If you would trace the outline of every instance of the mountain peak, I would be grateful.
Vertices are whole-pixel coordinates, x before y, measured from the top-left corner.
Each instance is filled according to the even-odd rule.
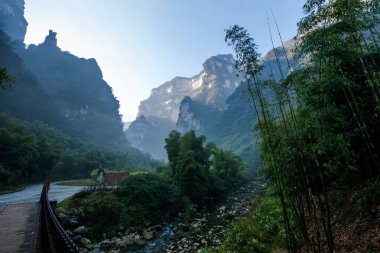
[[[219,54],[221,55],[216,55],[209,58],[203,63],[203,69],[206,71],[216,72],[219,69],[224,66],[234,66],[235,62],[235,61],[234,57],[230,54]]]
[[[40,45],[45,47],[54,49],[58,48],[57,43],[57,37],[56,39],[57,33],[52,30],[49,30],[49,33],[45,38],[44,42],[40,44]]]
[[[165,119],[168,119],[174,123],[177,122],[180,104],[184,97],[189,96],[193,101],[197,101],[211,106],[219,110],[224,110],[226,105],[226,100],[234,91],[240,82],[236,77],[237,73],[235,66],[235,60],[231,54],[221,54],[209,58],[204,62],[202,71],[198,74],[192,77],[177,77],[152,90],[150,97],[140,103],[138,115],[153,116]]]

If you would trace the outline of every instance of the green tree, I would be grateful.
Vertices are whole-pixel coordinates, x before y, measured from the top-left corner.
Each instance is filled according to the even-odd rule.
[[[0,68],[0,88],[4,89],[9,87],[14,81],[13,77],[8,74],[5,68]]]

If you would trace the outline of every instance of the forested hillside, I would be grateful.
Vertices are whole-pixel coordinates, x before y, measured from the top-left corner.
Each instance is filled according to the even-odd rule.
[[[102,146],[93,144],[65,134],[41,122],[31,123],[14,119],[4,113],[0,113],[0,191],[33,182],[41,182],[45,179],[60,180],[80,178],[88,178],[92,170],[99,168],[107,168],[114,171],[131,171],[149,168],[155,166],[149,155],[144,155],[139,151],[131,149],[127,151],[108,149]]]
[[[246,29],[238,26],[230,27],[226,33],[226,41],[237,53],[237,67],[247,80],[246,87],[249,95],[252,100],[253,110],[258,119],[257,130],[260,136],[260,143],[263,172],[274,185],[265,197],[261,207],[246,220],[236,224],[222,246],[212,252],[267,252],[278,247],[286,247],[289,252],[376,252],[380,249],[378,233],[379,229],[380,171],[379,151],[380,123],[379,116],[379,33],[377,29],[380,6],[378,1],[318,1],[308,0],[304,6],[305,17],[300,21],[296,52],[304,58],[304,64],[298,69],[293,71],[289,65],[290,75],[278,81],[269,83],[264,81],[261,74],[262,67],[256,45]],[[282,209],[282,219],[274,218],[274,211]],[[274,95],[269,98],[264,94],[269,87]],[[256,226],[265,220],[269,221],[267,226]],[[273,211],[270,215],[261,212],[265,209]],[[239,243],[233,238],[242,238]]]
[[[57,116],[61,118],[60,122],[51,122],[51,125],[69,134],[86,140],[91,141],[114,148],[123,146],[126,147],[126,141],[122,131],[122,124],[121,117],[119,113],[119,103],[113,94],[110,86],[103,80],[102,73],[95,59],[87,59],[79,58],[67,52],[61,51],[57,45],[57,34],[50,30],[44,42],[38,45],[29,45],[27,49],[20,52],[25,65],[37,78],[41,86],[54,102],[56,105]]]
[[[153,164],[151,157],[129,146],[123,133],[121,117],[119,113],[119,103],[113,94],[110,86],[103,80],[102,73],[95,59],[84,59],[63,51],[57,45],[56,33],[50,30],[43,43],[25,48],[23,42],[25,35],[27,24],[23,15],[24,11],[24,1],[0,1],[0,68],[1,72],[0,107],[1,118],[0,125],[1,136],[0,141],[0,180],[2,189],[33,182],[40,182],[48,177],[54,180],[89,177],[92,170],[101,167],[117,170],[126,170],[149,169]]]

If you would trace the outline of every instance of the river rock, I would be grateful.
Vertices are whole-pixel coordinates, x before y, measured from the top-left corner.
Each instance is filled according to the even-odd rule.
[[[65,213],[61,212],[57,213],[57,215],[58,219],[62,220],[66,220],[67,219],[67,215]]]
[[[102,249],[107,249],[111,247],[111,241],[108,239],[106,239],[104,240],[99,243],[99,247]]]
[[[85,238],[81,238],[80,241],[83,246],[83,247],[88,249],[91,248],[92,244],[91,246],[91,241],[89,239]]]
[[[133,239],[136,240],[140,240],[141,236],[138,234],[134,234],[134,235]]]
[[[144,230],[143,233],[143,237],[147,240],[151,240],[153,237],[154,236],[152,231]]]
[[[97,248],[93,250],[89,253],[105,253],[105,252]]]
[[[189,225],[188,224],[180,223],[179,223],[177,227],[178,227],[178,229],[186,232],[189,231]]]
[[[137,240],[135,240],[136,245],[141,246],[145,245],[146,243],[146,241],[139,239]]]
[[[72,231],[70,230],[66,230],[67,235],[70,235],[68,236],[73,237],[74,235]]]
[[[79,222],[75,219],[71,219],[69,222],[69,224],[73,227],[78,226]]]
[[[125,241],[121,239],[117,239],[115,242],[115,246],[118,248],[125,248],[127,245]]]
[[[126,246],[130,246],[134,245],[134,239],[129,235],[125,236],[124,237],[123,235],[122,240],[125,244]]]
[[[153,226],[149,228],[148,229],[148,230],[156,232],[160,231],[164,228],[160,225],[155,225],[157,226]]]
[[[81,226],[73,230],[73,233],[77,235],[82,235],[87,233],[88,231],[88,230],[85,226]]]
[[[79,243],[82,237],[81,235],[78,235],[72,238],[72,239],[75,243]]]

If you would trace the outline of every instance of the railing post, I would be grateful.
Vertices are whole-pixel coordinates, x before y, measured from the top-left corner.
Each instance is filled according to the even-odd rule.
[[[80,248],[75,244],[62,227],[55,215],[54,210],[57,204],[56,200],[49,202],[48,195],[48,191],[50,187],[50,180],[45,180],[41,194],[39,203],[39,207],[36,225],[33,252],[36,253],[49,253],[53,252],[62,253],[70,252],[75,253],[81,253]]]

